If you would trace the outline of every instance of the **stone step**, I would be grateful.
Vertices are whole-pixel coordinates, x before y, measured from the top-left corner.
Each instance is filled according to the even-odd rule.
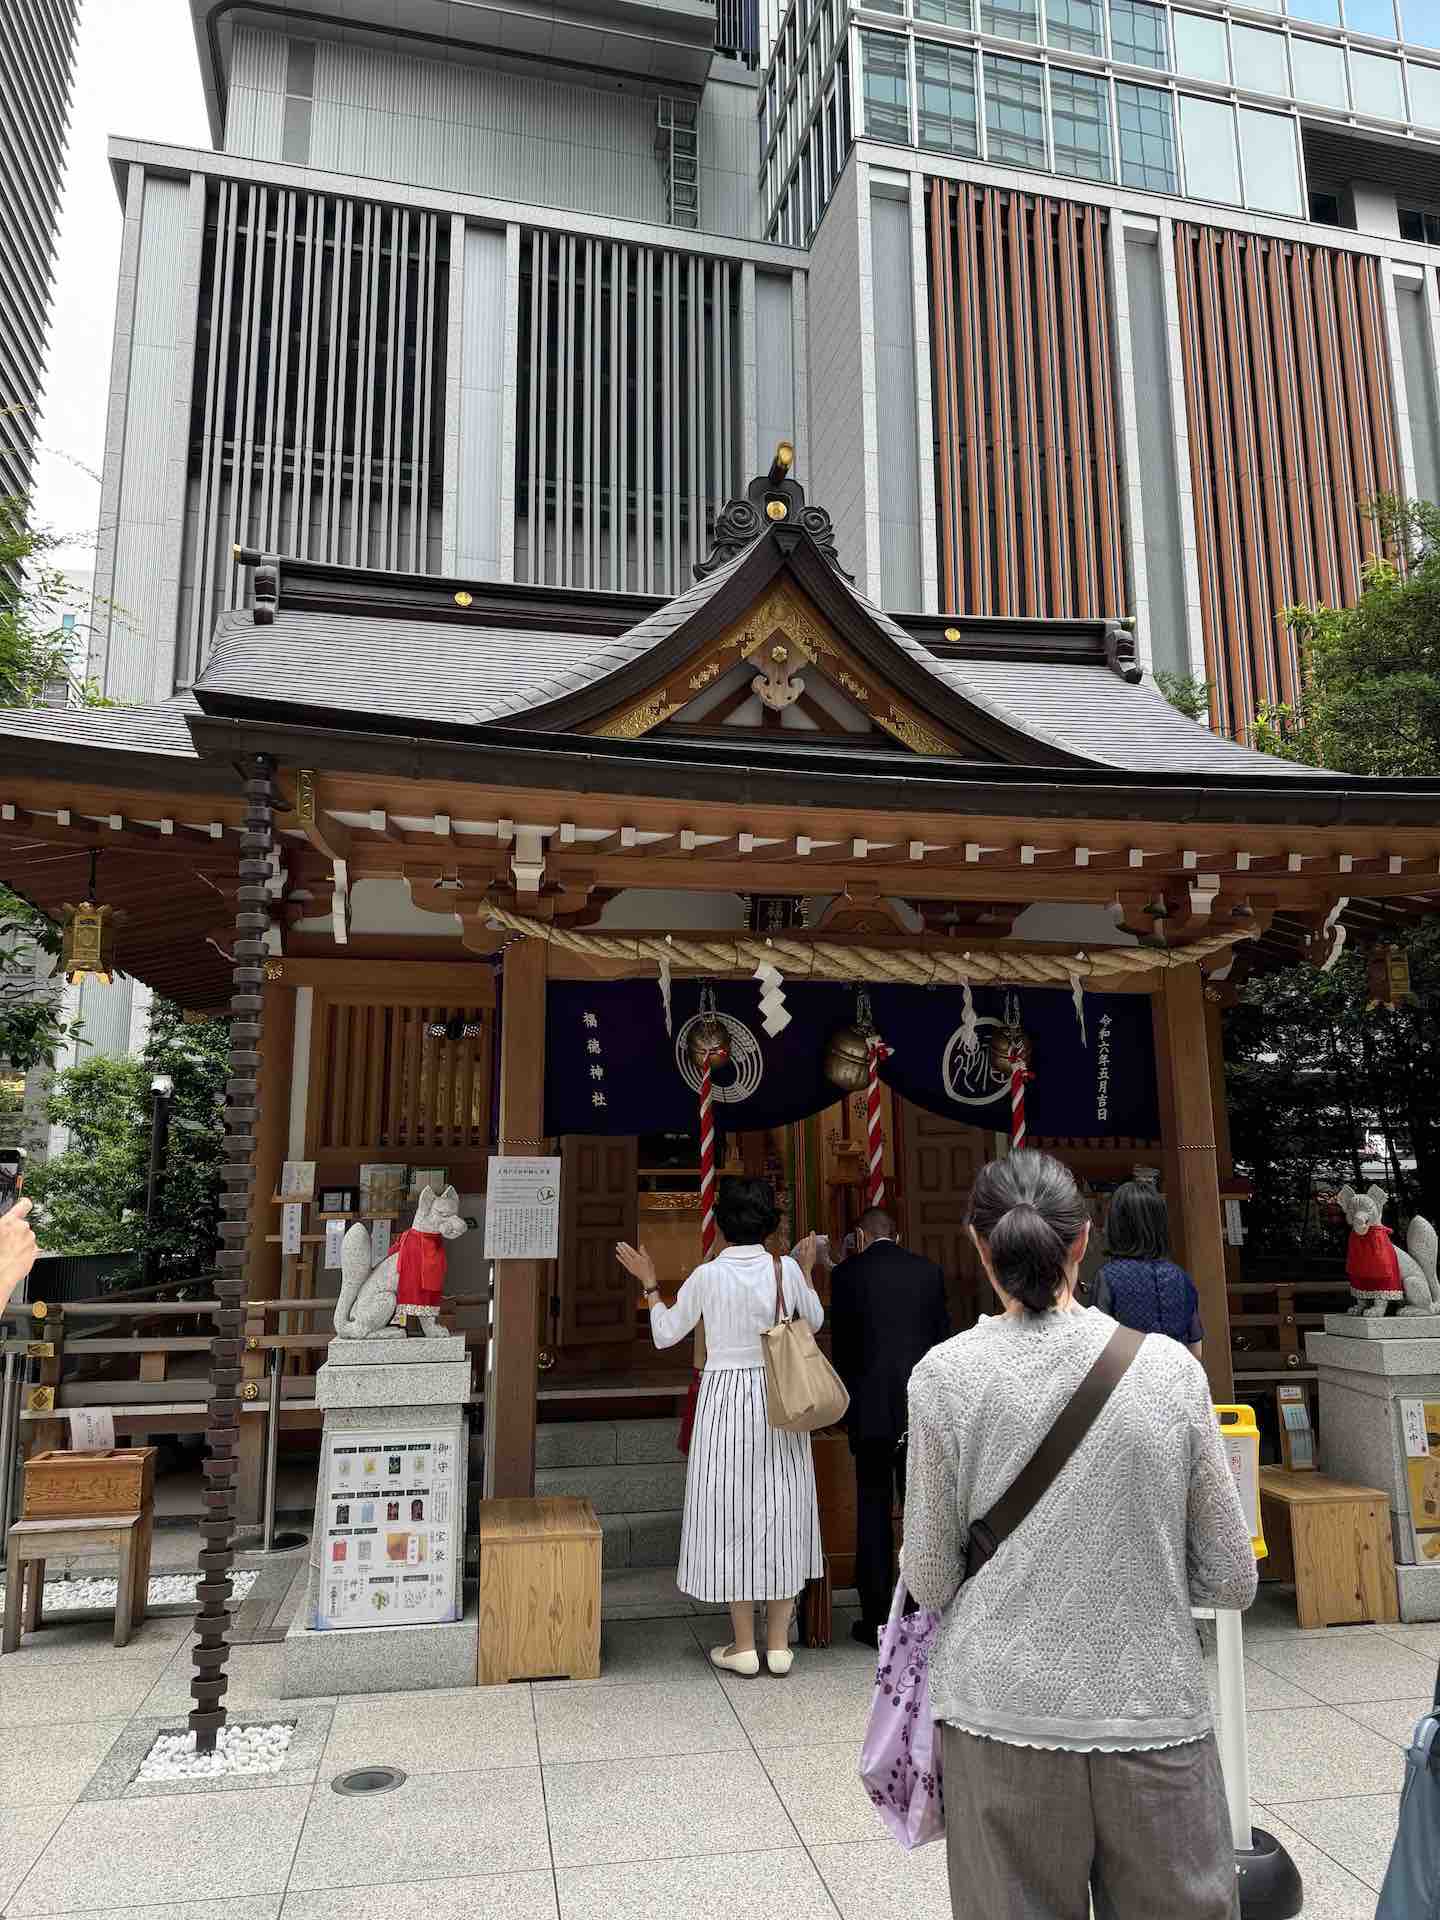
[[[546,1423],[539,1426],[536,1437],[537,1468],[564,1468],[597,1465],[674,1464],[682,1460],[676,1445],[679,1421],[674,1416],[656,1419]]]
[[[684,1463],[664,1464],[651,1462],[631,1464],[598,1464],[536,1469],[536,1493],[542,1495],[589,1498],[597,1514],[647,1514],[678,1510],[683,1506],[686,1470]]]

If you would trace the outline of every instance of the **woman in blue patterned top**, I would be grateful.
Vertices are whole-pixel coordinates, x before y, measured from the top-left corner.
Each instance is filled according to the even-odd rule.
[[[1106,1260],[1097,1277],[1093,1305],[1123,1325],[1142,1332],[1160,1332],[1188,1346],[1198,1360],[1201,1356],[1203,1331],[1199,1315],[1197,1290],[1190,1276],[1171,1260],[1166,1200],[1155,1187],[1137,1180],[1121,1185],[1112,1197],[1105,1227]]]

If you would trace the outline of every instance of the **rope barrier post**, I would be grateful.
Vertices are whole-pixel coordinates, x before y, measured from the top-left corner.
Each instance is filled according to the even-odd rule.
[[[267,1414],[262,1551],[269,1554],[274,1543],[274,1525],[277,1490],[283,1362],[283,1351],[277,1346],[271,1351],[268,1410]]]

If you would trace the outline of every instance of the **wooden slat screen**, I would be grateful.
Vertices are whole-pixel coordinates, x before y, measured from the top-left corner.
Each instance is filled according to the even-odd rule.
[[[1178,302],[1200,576],[1202,629],[1214,727],[1243,740],[1252,732],[1259,706],[1296,698],[1300,662],[1281,610],[1297,604],[1346,605],[1359,595],[1364,562],[1378,553],[1380,540],[1364,505],[1398,486],[1393,396],[1378,261],[1372,257],[1271,237],[1176,223],[1175,238]]]
[[[951,612],[1043,617],[1117,616],[1127,611],[1114,380],[1110,358],[1111,308],[1106,261],[1107,210],[1036,195],[935,179],[929,182],[929,271],[938,476],[937,501],[943,608]]]
[[[323,1023],[316,1081],[312,1089],[318,1133],[316,1150],[328,1153],[382,1149],[415,1151],[483,1151],[489,1138],[493,1014],[466,1007],[354,1002],[341,999],[324,1001],[316,1010]],[[442,1038],[430,1030],[458,1018],[480,1029],[461,1039]]]

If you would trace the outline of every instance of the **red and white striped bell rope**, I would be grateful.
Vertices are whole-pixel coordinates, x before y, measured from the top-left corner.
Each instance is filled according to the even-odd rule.
[[[713,1256],[717,1229],[715,1214],[715,1138],[712,1105],[712,1078],[709,1058],[702,1064],[699,1101],[701,1238],[702,1260],[709,1261]]]

